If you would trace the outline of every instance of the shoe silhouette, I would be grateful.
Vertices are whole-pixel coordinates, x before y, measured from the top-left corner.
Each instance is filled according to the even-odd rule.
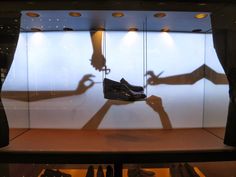
[[[137,101],[142,100],[147,97],[146,96],[144,93],[140,92],[136,92],[129,89],[126,85],[119,82],[118,82],[105,78],[103,81],[103,86],[104,98],[109,99],[117,100],[130,101]]]
[[[155,172],[144,170],[138,167],[136,168],[134,168],[128,169],[128,174],[127,172],[128,176],[129,177],[153,177],[155,176]]]
[[[120,81],[121,84],[125,85],[131,90],[137,92],[143,92],[144,91],[143,87],[139,86],[132,85],[127,82],[123,77]]]
[[[64,173],[59,171],[60,170],[55,170],[47,169],[43,172],[45,173],[40,176],[43,177],[71,177],[71,175],[69,174]]]
[[[87,170],[86,177],[94,177],[94,167],[91,165],[90,165]]]
[[[108,165],[106,169],[106,177],[113,177],[114,176],[113,171],[113,169],[111,165]]]
[[[99,165],[97,172],[97,177],[104,177],[104,174],[103,169],[101,165]]]

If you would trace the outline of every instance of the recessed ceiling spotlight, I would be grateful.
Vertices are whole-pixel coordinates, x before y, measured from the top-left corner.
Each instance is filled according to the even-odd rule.
[[[194,17],[198,19],[202,19],[207,17],[209,15],[204,13],[198,13],[200,14],[196,14]]]
[[[48,21],[52,21],[52,19],[48,19]]]
[[[170,32],[170,29],[167,27],[165,27],[161,29],[161,32]]]
[[[120,12],[116,12],[112,13],[112,16],[115,17],[123,17],[124,15],[124,13]]]
[[[40,15],[38,13],[32,12],[27,12],[26,15],[30,17],[39,17]]]
[[[38,28],[34,27],[30,29],[32,30],[30,31],[35,32],[41,32],[42,30]]]
[[[57,29],[59,26],[56,26]]]
[[[138,28],[132,27],[127,30],[129,31],[138,31]]]
[[[73,17],[80,17],[81,15],[81,13],[77,12],[69,12],[69,15]]]
[[[202,32],[202,29],[196,29],[192,30],[192,32],[197,33]]]
[[[64,26],[63,31],[74,31],[72,28],[65,27]]]
[[[157,18],[162,18],[166,16],[166,13],[160,12],[159,13],[155,13],[153,16]]]

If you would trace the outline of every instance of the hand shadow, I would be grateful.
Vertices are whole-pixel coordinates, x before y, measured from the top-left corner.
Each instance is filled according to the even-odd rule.
[[[91,74],[87,74],[83,76],[83,77],[80,81],[78,85],[76,90],[76,94],[77,94],[79,95],[84,93],[89,89],[95,84],[93,80],[92,81],[91,77],[95,77],[95,76]],[[89,82],[89,83],[87,86],[86,83]]]
[[[107,74],[110,72],[110,69],[107,69],[106,62],[106,60],[103,54],[102,53],[102,41],[103,31],[91,31],[90,34],[92,44],[93,48],[93,52],[92,57],[90,61],[91,61],[91,64],[95,69],[96,70],[100,71],[98,72],[105,71],[106,75]]]
[[[146,100],[146,104],[148,104],[153,110],[159,114],[160,118],[163,128],[164,129],[172,129],[172,126],[169,118],[167,113],[165,111],[162,103],[162,99],[159,97],[153,95],[149,97]]]
[[[194,84],[198,81],[204,78],[208,79],[210,81],[215,84],[228,84],[226,75],[224,74],[218,73],[208,66],[204,64],[202,65],[190,73],[181,74],[177,75],[164,77],[160,77],[160,76],[163,72],[163,71],[157,75],[154,74],[154,71],[146,71],[148,72],[144,75],[149,77],[147,80],[147,85],[157,85],[161,84],[176,85],[190,85]]]

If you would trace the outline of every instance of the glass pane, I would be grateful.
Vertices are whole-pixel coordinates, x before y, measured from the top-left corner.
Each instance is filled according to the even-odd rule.
[[[14,58],[8,74],[4,82],[2,89],[2,102],[5,110],[9,125],[10,129],[10,139],[14,138],[29,128],[29,121],[28,88],[28,66],[27,43],[27,33],[20,33],[19,39],[17,45]]]

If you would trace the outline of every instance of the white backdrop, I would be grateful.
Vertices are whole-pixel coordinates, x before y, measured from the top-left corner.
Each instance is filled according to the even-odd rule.
[[[117,105],[111,104],[104,99],[102,87],[103,74],[94,68],[90,63],[93,51],[90,34],[89,32],[39,32],[35,33],[21,33],[13,65],[4,86],[4,90],[26,90],[26,78],[25,74],[15,74],[28,71],[28,82],[29,90],[36,95],[44,91],[49,92],[52,96],[57,94],[60,91],[75,91],[81,79],[87,74],[91,74],[95,77],[90,78],[96,83],[83,94],[78,94],[74,93],[63,97],[59,96],[51,99],[41,99],[30,102],[30,128],[82,128],[87,124],[92,125],[90,122],[96,123],[96,128],[162,128],[160,115],[151,108],[145,101],[141,101],[127,104]],[[123,77],[132,84],[144,86],[145,79],[144,74],[148,71],[153,71],[156,75],[163,71],[161,77],[177,76],[177,75],[190,73],[205,63],[218,72],[223,72],[215,54],[211,40],[211,35],[183,33],[168,33],[148,32],[147,37],[147,46],[145,46],[142,32],[106,32],[103,36],[103,54],[105,55],[107,67],[112,70],[106,77],[118,81]],[[203,125],[210,126],[224,126],[226,117],[227,104],[225,105],[228,97],[224,95],[227,91],[227,86],[214,85],[202,79],[192,84],[181,84],[177,83],[173,85],[162,84],[152,85],[148,85],[145,91],[148,97],[153,95],[161,98],[164,111],[166,112],[173,128],[202,127]],[[14,114],[13,110],[8,117],[14,127],[14,122],[18,122]],[[27,48],[21,48],[20,46],[26,45],[21,41],[27,41]],[[23,60],[27,60],[29,64],[22,62]],[[210,102],[213,98],[218,101]],[[215,108],[216,104],[217,102],[217,111]],[[204,94],[206,103],[204,103]]]

